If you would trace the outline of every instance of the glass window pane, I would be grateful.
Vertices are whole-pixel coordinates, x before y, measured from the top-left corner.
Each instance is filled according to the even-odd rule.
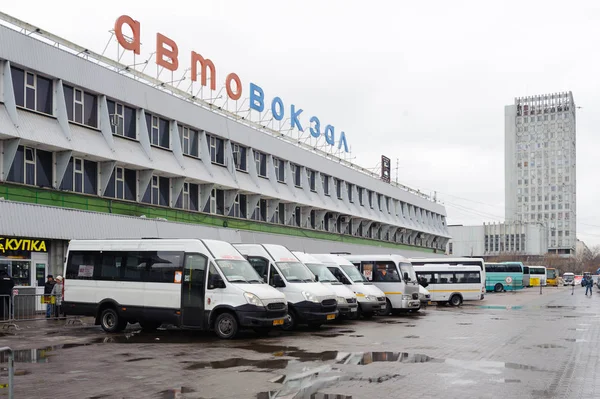
[[[49,114],[53,114],[53,85],[51,80],[43,77],[37,76],[37,110],[44,113]]]
[[[24,84],[25,74],[23,70],[13,67],[11,67],[12,80],[14,93],[17,107],[18,106],[24,107],[25,103],[25,86]]]

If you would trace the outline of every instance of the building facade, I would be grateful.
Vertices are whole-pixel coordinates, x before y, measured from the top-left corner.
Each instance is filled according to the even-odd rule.
[[[42,269],[60,273],[67,241],[76,238],[202,237],[241,242],[283,243],[292,249],[316,251],[436,253],[443,252],[449,238],[444,207],[415,190],[382,181],[378,176],[350,163],[282,139],[281,133],[254,127],[219,110],[212,110],[195,99],[175,95],[165,86],[150,85],[138,76],[128,76],[126,65],[102,64],[102,57],[44,32],[44,40],[19,32],[19,22],[13,21],[0,27],[0,237],[28,248],[17,261],[0,253],[0,266],[14,270],[27,267],[17,262],[28,262],[29,284],[40,283]],[[44,240],[45,252],[24,243],[31,239]]]
[[[491,257],[504,255],[527,256],[544,256],[548,251],[547,230],[543,224],[514,222],[512,223],[492,223],[475,226],[449,226],[449,231],[452,237],[448,244],[446,253],[450,255],[459,256]]]
[[[576,239],[576,110],[572,92],[516,98],[514,104],[505,106],[505,222],[539,223],[547,227],[549,252],[564,255],[574,255]]]

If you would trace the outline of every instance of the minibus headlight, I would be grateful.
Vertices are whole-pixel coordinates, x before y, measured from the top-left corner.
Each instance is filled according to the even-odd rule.
[[[340,296],[339,295],[336,299],[339,305],[340,304],[346,303],[346,299],[344,297]]]
[[[410,300],[413,298],[409,295],[403,295],[402,298],[404,300]]]
[[[260,299],[255,295],[251,293],[246,292],[245,294],[244,292],[244,296],[249,304],[257,306],[264,306],[264,305]]]
[[[316,303],[319,303],[319,301],[315,295],[309,292],[303,291],[302,290],[302,294],[304,298],[308,301]]]
[[[370,295],[366,295],[365,299],[368,301],[377,301],[377,297],[375,296]]]

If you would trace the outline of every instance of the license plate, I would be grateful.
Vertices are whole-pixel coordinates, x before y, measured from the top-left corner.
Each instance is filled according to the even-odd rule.
[[[335,319],[335,314],[331,314],[327,315],[327,320],[331,320]]]
[[[279,320],[274,320],[273,323],[274,326],[281,325],[285,324],[283,319],[277,319]]]
[[[384,310],[388,307],[386,305],[382,305],[380,308],[380,309]]]
[[[427,304],[430,305],[433,303],[430,301],[428,301]]]
[[[356,312],[357,310],[357,308],[351,308],[350,311],[352,312]]]

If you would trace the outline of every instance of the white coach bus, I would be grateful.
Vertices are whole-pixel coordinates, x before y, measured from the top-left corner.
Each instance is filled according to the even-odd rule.
[[[417,277],[426,287],[431,295],[431,300],[440,304],[444,304],[448,303],[453,306],[459,306],[465,301],[478,301],[484,299],[485,291],[485,283],[481,269],[477,266],[457,266],[446,264],[427,264],[420,266],[414,266]]]
[[[249,327],[262,332],[282,325],[287,315],[287,303],[284,295],[264,282],[254,269],[231,244],[216,240],[184,239],[143,239],[139,240],[72,240],[69,245],[64,273],[65,278],[63,308],[67,314],[93,316],[106,332],[115,333],[123,330],[127,324],[139,322],[143,329],[152,330],[163,324],[172,324],[183,328],[215,331],[220,338],[229,339],[235,337],[240,327]]]

